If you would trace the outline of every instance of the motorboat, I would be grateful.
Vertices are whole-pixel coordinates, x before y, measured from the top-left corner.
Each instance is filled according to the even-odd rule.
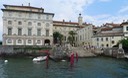
[[[40,57],[33,58],[33,61],[37,62],[46,60],[47,56],[38,56]]]

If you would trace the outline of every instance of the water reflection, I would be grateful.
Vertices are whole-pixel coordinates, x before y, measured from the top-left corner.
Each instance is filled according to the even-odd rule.
[[[0,78],[128,78],[128,60],[120,59],[109,58],[103,57],[99,57],[95,58],[82,58],[76,63],[75,61],[74,67],[70,67],[70,63],[68,62],[54,62],[50,60],[49,59],[49,64],[50,64],[48,69],[46,69],[46,62],[44,61],[40,62],[36,62],[36,63],[31,60],[33,59],[27,58],[23,59],[25,58],[12,59],[10,58],[8,63],[6,65],[1,59],[0,62]]]
[[[3,62],[5,61],[0,59],[0,78],[7,78],[7,75],[4,68],[6,68],[4,66],[8,63]]]

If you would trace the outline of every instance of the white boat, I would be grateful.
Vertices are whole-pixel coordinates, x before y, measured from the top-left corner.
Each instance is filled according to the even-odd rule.
[[[128,59],[128,55],[123,56],[127,59]]]
[[[47,56],[38,56],[40,57],[33,58],[33,61],[39,62],[37,61],[42,61],[46,60]]]

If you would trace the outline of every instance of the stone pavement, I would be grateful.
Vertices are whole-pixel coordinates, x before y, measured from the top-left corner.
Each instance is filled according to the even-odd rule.
[[[79,57],[93,57],[98,55],[96,54],[101,54],[103,52],[99,49],[94,49],[96,50],[92,49],[86,49],[82,47],[72,47],[71,50],[73,52],[77,52]]]

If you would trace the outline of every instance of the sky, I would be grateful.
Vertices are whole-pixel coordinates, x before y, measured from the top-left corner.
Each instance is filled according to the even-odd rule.
[[[36,7],[43,7],[45,12],[54,13],[55,15],[53,19],[53,20],[62,21],[64,19],[65,21],[69,21],[71,20],[73,22],[77,22],[78,20],[79,13],[81,13],[83,18],[83,22],[91,23],[92,24],[96,26],[101,26],[102,24],[109,23],[122,23],[124,19],[126,22],[128,19],[128,0],[0,0],[0,6],[1,10],[3,7],[4,9],[3,4],[14,5],[23,5],[27,6],[29,2],[31,4],[29,5]],[[2,34],[3,28],[2,17],[3,13],[4,12],[0,11],[0,40],[2,40]]]

